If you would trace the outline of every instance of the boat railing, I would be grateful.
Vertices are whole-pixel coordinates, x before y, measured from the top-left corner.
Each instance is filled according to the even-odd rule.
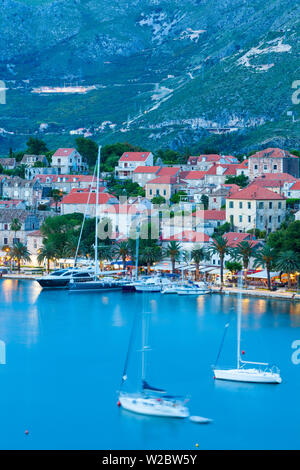
[[[261,366],[265,366],[263,372],[268,372],[280,374],[280,370],[275,364],[271,365],[268,363],[256,362],[250,361],[246,361],[240,360],[241,368],[245,365],[248,364],[256,365]]]

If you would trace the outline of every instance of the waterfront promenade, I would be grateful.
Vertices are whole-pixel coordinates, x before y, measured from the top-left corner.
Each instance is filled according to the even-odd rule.
[[[259,297],[287,300],[296,301],[300,301],[300,293],[289,291],[283,289],[279,289],[275,291],[270,291],[266,289],[256,287],[254,288],[252,287],[240,289],[237,287],[229,287],[225,286],[221,288],[222,287],[216,286],[211,286],[212,293],[220,293],[226,295],[238,295],[241,291],[244,296]],[[32,273],[10,273],[2,276],[3,279],[12,279],[31,280],[35,280],[38,276]]]

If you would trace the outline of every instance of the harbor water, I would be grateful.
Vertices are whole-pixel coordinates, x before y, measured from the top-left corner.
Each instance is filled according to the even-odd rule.
[[[189,296],[112,292],[71,294],[66,291],[42,291],[36,281],[2,279],[0,283],[0,340],[4,342],[6,353],[5,364],[0,364],[0,449],[293,449],[300,449],[300,365],[297,360],[295,341],[300,340],[300,302],[254,298],[242,298],[242,328],[241,349],[245,351],[244,360],[266,362],[278,365],[283,380],[281,385],[264,385],[214,381],[211,367],[216,358],[226,323],[230,322],[219,363],[225,366],[236,367],[236,327],[237,297],[216,293],[197,297]],[[213,424],[198,425],[187,420],[148,417],[127,412],[117,406],[119,387],[134,319],[139,317],[143,310],[148,314],[150,351],[147,355],[147,380],[154,386],[167,389],[169,393],[189,396],[190,414],[203,416],[213,419]],[[139,372],[139,329],[138,327],[128,370],[128,390],[137,392]]]

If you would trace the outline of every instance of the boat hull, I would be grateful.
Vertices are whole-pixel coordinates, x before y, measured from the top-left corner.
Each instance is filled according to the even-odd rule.
[[[43,289],[67,289],[69,285],[70,279],[60,279],[52,280],[44,279],[40,278],[42,279],[37,279],[37,281]]]
[[[135,286],[136,293],[137,292],[161,292],[161,288],[162,287],[153,285],[154,286]]]
[[[175,405],[170,402],[166,402],[162,400],[135,397],[123,396],[119,397],[120,404],[125,410],[144,415],[161,417],[176,418],[186,418],[189,416],[189,412],[188,408],[182,405]]]
[[[70,283],[69,288],[69,292],[71,293],[88,292],[104,292],[111,291],[122,290],[122,286],[115,284],[110,284],[100,283],[96,281],[89,281],[91,282],[77,283]]]
[[[278,373],[260,371],[259,369],[231,369],[227,370],[215,369],[214,372],[214,378],[218,380],[234,381],[241,382],[256,383],[275,384],[279,384],[283,381]]]

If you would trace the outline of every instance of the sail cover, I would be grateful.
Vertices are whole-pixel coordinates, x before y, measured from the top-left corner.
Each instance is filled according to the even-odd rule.
[[[150,385],[144,380],[142,382],[142,386],[143,390],[145,390],[162,394],[165,394],[166,392],[165,390],[154,387]]]

